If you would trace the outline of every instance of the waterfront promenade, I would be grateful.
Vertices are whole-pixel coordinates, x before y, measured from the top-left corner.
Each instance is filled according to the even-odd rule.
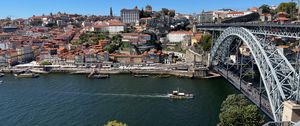
[[[97,68],[77,67],[50,67],[47,71],[47,72],[52,73],[60,73],[81,74],[88,74],[92,72],[93,71],[97,71],[102,74],[140,74],[167,75],[171,75],[181,77],[194,78],[192,77],[201,78],[208,78],[217,77],[220,75],[216,74],[211,74],[211,72],[208,72],[208,68],[204,67],[197,68],[197,70],[193,69],[192,70],[193,66],[192,65],[180,64],[157,64],[154,66],[140,66],[136,65],[130,66],[108,67],[102,68]],[[29,70],[40,71],[44,71],[44,67],[38,66],[40,67],[24,67],[20,68],[16,67],[10,68],[2,68],[2,71],[6,73],[12,73],[20,71]],[[183,66],[187,69],[178,69],[179,67],[183,67]],[[195,71],[201,71],[197,73],[199,74],[195,74]],[[212,76],[208,76],[208,74],[210,75]]]

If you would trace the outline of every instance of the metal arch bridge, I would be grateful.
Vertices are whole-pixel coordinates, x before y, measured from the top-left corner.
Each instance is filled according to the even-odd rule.
[[[267,40],[256,37],[252,31],[242,27],[228,27],[230,28],[223,29],[222,33],[214,43],[212,47],[210,60],[209,61],[211,65],[222,62],[224,63],[226,59],[226,55],[228,54],[229,46],[233,43],[235,38],[241,39],[249,48],[256,64],[258,67],[261,78],[268,97],[268,99],[274,121],[281,121],[281,119],[283,108],[283,102],[289,100],[295,101],[299,101],[299,87],[298,82],[299,76],[292,65],[282,53],[277,49],[269,44],[268,44]]]

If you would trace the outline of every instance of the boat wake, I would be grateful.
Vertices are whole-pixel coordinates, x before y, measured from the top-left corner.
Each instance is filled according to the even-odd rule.
[[[122,94],[106,93],[89,93],[73,92],[55,92],[58,93],[73,95],[81,95],[96,96],[111,96],[126,97],[132,97],[147,98],[168,98],[168,95],[166,94],[157,94],[145,95],[141,94],[143,95],[133,94]]]

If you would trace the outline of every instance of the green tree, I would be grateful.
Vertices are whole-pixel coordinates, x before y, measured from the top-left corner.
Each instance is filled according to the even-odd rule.
[[[294,15],[296,11],[296,3],[294,2],[285,2],[281,3],[277,8],[276,11],[279,12],[285,12],[289,14],[290,15]]]
[[[176,13],[175,14],[175,10],[169,10],[169,13],[168,13],[170,17],[174,17]]]
[[[142,7],[142,10],[140,12],[140,17],[143,18],[144,18],[144,11]]]
[[[212,35],[210,34],[206,34],[202,35],[202,37],[200,43],[204,51],[210,51],[212,40]]]
[[[98,44],[99,40],[104,40],[108,39],[108,35],[106,33],[98,32],[85,32],[87,33],[83,33],[81,36],[80,34],[79,40],[75,43],[73,43],[79,45],[85,43],[93,45]]]
[[[104,40],[108,38],[107,37],[104,33],[99,33],[98,36],[100,40]]]
[[[46,36],[42,36],[41,39],[48,39],[50,37]]]
[[[118,50],[119,47],[115,44],[112,43],[107,45],[104,47],[104,50],[110,52],[108,53],[113,53],[117,50]]]
[[[150,12],[144,12],[143,15],[143,17],[151,17],[152,13]]]
[[[260,126],[264,124],[264,116],[261,115],[258,109],[255,105],[250,104],[242,94],[237,95],[233,94],[235,95],[229,95],[223,103],[222,103],[219,116],[220,121],[219,125],[222,126],[241,126],[239,125],[248,126]]]
[[[259,7],[262,11],[262,13],[271,13],[270,6],[265,4],[263,4],[263,5]]]
[[[169,14],[169,10],[166,8],[162,8],[161,13],[165,15],[168,15]]]
[[[111,40],[112,42],[113,43],[119,46],[123,45],[122,44],[122,35],[118,34],[118,35],[113,36]]]
[[[42,66],[47,65],[52,65],[52,63],[48,61],[44,61],[39,65],[44,65]]]
[[[106,126],[129,126],[125,123],[119,122],[115,120],[113,121],[108,121],[107,124],[103,125]]]

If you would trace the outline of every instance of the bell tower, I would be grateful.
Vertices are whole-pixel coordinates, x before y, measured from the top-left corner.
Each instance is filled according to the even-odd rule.
[[[113,11],[111,6],[110,9],[110,17],[113,17]]]

